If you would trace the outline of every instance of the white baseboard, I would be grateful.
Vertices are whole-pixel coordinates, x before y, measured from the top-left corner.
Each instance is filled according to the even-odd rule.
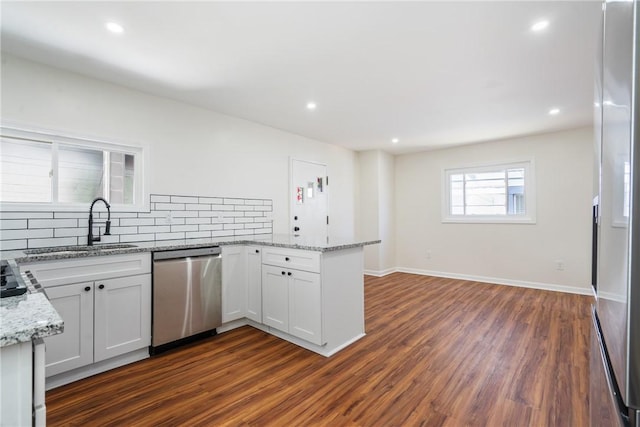
[[[472,281],[494,284],[520,287],[584,295],[593,296],[592,286],[584,287],[578,287],[555,284],[508,279],[492,277],[478,276],[454,273],[426,270],[412,268],[398,267],[393,269],[389,269],[382,271],[369,271],[365,270],[365,274],[380,277],[396,272],[399,272],[422,275]]]
[[[383,270],[379,271],[365,269],[363,274],[377,277],[382,277],[395,272],[398,271],[396,268],[391,268]]]

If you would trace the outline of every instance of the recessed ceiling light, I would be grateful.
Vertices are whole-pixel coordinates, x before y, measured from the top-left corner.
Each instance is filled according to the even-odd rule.
[[[540,20],[532,25],[531,28],[532,31],[537,32],[541,31],[545,29],[549,26],[549,21],[547,20]]]
[[[109,31],[113,33],[120,34],[124,32],[124,28],[119,24],[115,22],[108,22],[104,25]]]
[[[394,144],[396,144],[400,141],[399,140],[398,138],[394,138],[390,141]]]
[[[556,108],[553,108],[549,110],[548,114],[551,115],[556,115],[560,113],[560,109]]]
[[[317,106],[314,102],[309,102],[308,104],[307,102],[306,108],[310,110],[315,110]]]

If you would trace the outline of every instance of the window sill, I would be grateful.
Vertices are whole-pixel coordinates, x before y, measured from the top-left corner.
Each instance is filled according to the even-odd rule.
[[[498,217],[472,217],[466,216],[468,217],[446,217],[442,219],[442,223],[477,224],[523,224],[532,225],[536,224],[535,218],[527,217],[516,217],[512,218]]]

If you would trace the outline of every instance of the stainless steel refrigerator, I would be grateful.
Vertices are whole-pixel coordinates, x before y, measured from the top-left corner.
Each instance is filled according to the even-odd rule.
[[[599,166],[599,182],[598,207],[594,210],[597,223],[594,248],[597,262],[594,286],[596,297],[593,312],[593,328],[591,341],[590,400],[590,418],[592,426],[638,426],[640,422],[640,141],[640,112],[638,70],[640,43],[638,26],[640,22],[637,2],[607,0],[603,3],[602,36],[596,76],[595,124],[596,149]]]

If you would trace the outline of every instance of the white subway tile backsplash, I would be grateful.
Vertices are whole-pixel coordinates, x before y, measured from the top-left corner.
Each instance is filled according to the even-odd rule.
[[[101,243],[143,242],[157,240],[171,240],[175,239],[221,237],[238,235],[267,234],[272,232],[272,201],[265,199],[253,199],[152,194],[150,198],[150,212],[111,212],[111,236],[101,236]],[[51,246],[86,244],[88,213],[88,211],[32,212],[0,212],[0,250],[11,250]],[[95,207],[94,218],[96,222],[95,235],[99,226],[104,233],[104,223],[108,214],[104,205],[100,204]]]
[[[39,218],[43,219],[48,218],[53,218],[53,212],[0,212],[0,220],[19,219],[23,219],[32,218],[34,219]]]
[[[227,230],[225,231],[212,231],[211,233],[211,237],[222,237],[233,236],[233,230]]]
[[[186,204],[185,207],[186,210],[193,210],[197,211],[202,210],[211,210],[211,205],[207,204]]]
[[[25,219],[15,219],[5,220],[3,219],[0,223],[0,228],[4,230],[15,229],[23,229],[27,228],[27,220]]]
[[[52,230],[48,229],[43,229],[41,230],[52,231],[54,232],[54,237],[75,237],[84,236],[88,234],[88,229],[82,228],[57,228]]]
[[[186,224],[210,224],[211,222],[211,218],[203,217],[200,217],[196,218],[186,218],[185,221]]]
[[[168,211],[185,210],[185,204],[181,203],[156,203],[155,205],[155,209],[157,210],[164,211]]]
[[[123,235],[119,236],[120,238],[120,243],[136,242],[151,241],[155,240],[155,234],[150,233],[152,234],[139,234]]]
[[[224,203],[225,205],[229,204],[234,205],[244,205],[244,199],[228,198],[224,198]]]
[[[120,219],[120,226],[141,226],[154,225],[155,223],[155,219],[153,218],[122,218],[124,219]]]
[[[229,230],[244,229],[244,226],[241,224],[224,224],[224,230]]]
[[[158,195],[152,194],[150,197],[150,202],[153,203],[169,203],[171,198],[169,197],[171,196],[162,195]]]
[[[199,225],[199,230],[205,231],[206,230],[212,231],[217,230],[222,230],[223,228],[223,224],[203,224]]]
[[[139,231],[137,226],[133,226],[125,227],[117,226],[119,227],[112,227],[111,230],[111,234],[116,235],[133,234],[137,234]]]
[[[89,212],[87,211],[85,212],[57,212],[53,213],[53,218],[58,219],[66,219],[70,218],[83,219],[88,220]]]
[[[174,218],[196,217],[198,216],[198,211],[188,211],[184,210],[186,211],[172,211],[170,215]]]
[[[37,248],[44,247],[57,246],[76,245],[78,241],[77,237],[62,237],[60,238],[55,238],[33,239],[28,239],[28,248]]]
[[[199,203],[210,204],[223,204],[223,198],[202,197],[199,197]]]
[[[162,233],[169,232],[171,231],[170,226],[166,225],[155,225],[153,226],[142,226],[138,227],[138,232],[142,234],[151,233]]]
[[[254,222],[254,218],[250,217],[238,217],[234,219],[235,224],[236,223],[252,223]]]
[[[180,218],[172,217],[169,221],[165,218],[156,218],[155,223],[157,225],[172,225],[170,224],[177,225],[181,225],[185,224],[185,218]]]
[[[172,225],[171,228],[171,232],[179,232],[194,231],[198,231],[198,225]]]
[[[138,213],[134,212],[112,212],[111,217],[112,221],[115,218],[136,218],[138,217]],[[99,212],[99,218],[106,219],[108,215],[109,214],[105,211],[103,212]],[[87,217],[88,219],[88,214]]]
[[[171,203],[197,203],[199,202],[198,197],[180,196],[171,196]]]
[[[183,232],[172,232],[170,233],[161,233],[155,234],[155,240],[165,240],[184,239],[185,237],[185,233]]]
[[[234,205],[212,205],[212,210],[215,211],[233,211],[234,209]]]
[[[17,229],[15,230],[0,230],[0,240],[14,240],[32,238],[44,238],[53,237],[53,229]]]
[[[28,222],[28,228],[32,229],[35,228],[48,228],[71,227],[78,227],[78,219],[30,219]],[[4,226],[1,228],[5,228]]]
[[[211,232],[209,231],[198,231],[196,232],[186,232],[186,237],[187,239],[192,238],[207,238],[211,237]]]
[[[20,249],[23,249],[27,247],[27,240],[6,240],[4,241],[0,241],[0,250],[5,251]]]

